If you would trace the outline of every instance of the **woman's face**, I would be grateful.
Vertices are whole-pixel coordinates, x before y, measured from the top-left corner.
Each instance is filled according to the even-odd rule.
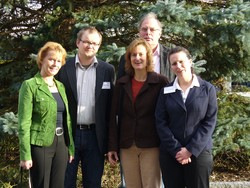
[[[181,51],[182,52],[173,53],[175,54],[170,55],[169,59],[172,71],[174,72],[177,77],[181,76],[185,76],[186,74],[190,74],[192,73],[191,69],[192,65],[192,60],[187,57],[186,53]]]
[[[62,54],[56,51],[52,50],[50,50],[44,58],[41,65],[41,75],[45,77],[49,76],[53,76],[57,74],[60,69],[62,65]]]
[[[147,51],[145,47],[146,46],[140,45],[137,46],[132,50],[130,58],[132,67],[136,70],[146,70],[147,62]]]

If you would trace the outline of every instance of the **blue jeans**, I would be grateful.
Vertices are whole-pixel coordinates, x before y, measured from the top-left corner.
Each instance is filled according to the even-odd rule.
[[[101,179],[103,174],[104,164],[104,155],[100,153],[98,146],[95,130],[81,130],[77,129],[76,131],[75,140],[75,153],[74,160],[70,163],[68,163],[65,178],[65,188],[76,188],[76,183],[78,167],[80,162],[81,162],[82,179],[82,183],[84,188],[101,188]]]

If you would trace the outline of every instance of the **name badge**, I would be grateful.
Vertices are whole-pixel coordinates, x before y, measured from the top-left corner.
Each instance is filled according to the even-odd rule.
[[[169,87],[164,87],[164,94],[173,93],[174,93],[176,89],[174,88],[176,87],[171,86]]]
[[[102,89],[111,89],[111,87],[110,82],[103,82]]]

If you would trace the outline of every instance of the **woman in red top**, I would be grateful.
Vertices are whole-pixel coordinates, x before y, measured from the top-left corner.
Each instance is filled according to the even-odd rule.
[[[120,153],[120,159],[125,179],[126,187],[129,188],[157,188],[161,186],[161,175],[159,163],[159,139],[156,131],[154,114],[157,98],[160,91],[168,82],[167,78],[157,73],[153,72],[153,60],[152,51],[147,42],[143,39],[137,37],[129,46],[126,53],[126,60],[125,69],[128,74],[117,80],[115,87],[112,105],[111,117],[111,121],[109,129],[109,150],[108,154],[109,162],[114,165],[118,160],[118,153]]]

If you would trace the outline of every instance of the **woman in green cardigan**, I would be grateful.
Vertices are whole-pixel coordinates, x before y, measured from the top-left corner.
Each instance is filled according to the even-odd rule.
[[[20,154],[20,166],[24,169],[30,169],[30,175],[32,187],[37,188],[64,188],[64,179],[67,161],[71,162],[73,160],[74,152],[74,148],[70,116],[68,110],[68,102],[63,84],[56,80],[54,77],[65,63],[66,53],[65,49],[60,44],[53,42],[47,42],[39,51],[37,57],[37,63],[40,70],[34,77],[28,80],[24,81],[19,92],[18,115]]]

